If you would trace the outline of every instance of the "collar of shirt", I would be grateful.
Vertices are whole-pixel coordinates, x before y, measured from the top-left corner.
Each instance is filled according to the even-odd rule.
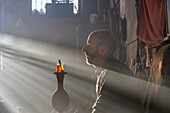
[[[96,68],[95,74],[97,75],[96,88],[96,95],[100,95],[100,93],[104,84],[104,80],[103,79],[107,71],[107,69],[105,69],[98,67],[100,68]]]

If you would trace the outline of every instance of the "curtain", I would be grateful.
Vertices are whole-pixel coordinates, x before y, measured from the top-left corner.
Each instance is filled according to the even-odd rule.
[[[167,0],[167,9],[168,21],[168,31],[169,29],[168,33],[170,33],[170,0]]]
[[[163,0],[140,0],[139,13],[139,17],[137,29],[137,37],[146,44],[147,47],[150,48],[157,46],[164,41],[164,37],[165,37],[167,33],[166,19],[166,8],[165,1]]]

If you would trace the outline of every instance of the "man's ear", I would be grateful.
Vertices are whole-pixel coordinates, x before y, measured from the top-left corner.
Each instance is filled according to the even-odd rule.
[[[99,47],[99,53],[101,54],[105,53],[106,49],[106,46],[103,45]]]

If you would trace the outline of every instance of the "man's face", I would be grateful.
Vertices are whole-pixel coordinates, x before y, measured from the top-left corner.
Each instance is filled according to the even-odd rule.
[[[88,37],[87,41],[87,45],[85,46],[84,47],[82,51],[83,51],[86,57],[86,63],[90,65],[93,64],[95,64],[94,60],[95,62],[95,59],[99,58],[99,51],[98,53],[99,49],[98,51],[97,38],[95,37]]]

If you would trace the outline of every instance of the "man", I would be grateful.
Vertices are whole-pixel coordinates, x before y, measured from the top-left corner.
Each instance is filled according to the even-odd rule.
[[[97,31],[93,31],[89,36],[87,40],[87,44],[83,49],[84,54],[85,52],[86,59],[86,63],[89,65],[93,65],[94,67],[95,68],[100,67],[116,71],[117,72],[122,73],[133,76],[133,74],[128,67],[119,61],[113,58],[113,55],[115,51],[116,47],[116,37],[112,33],[105,30],[95,30]],[[123,67],[123,71],[122,69]]]
[[[105,30],[96,30],[91,33],[88,37],[87,41],[87,45],[82,50],[85,54],[86,58],[86,62],[88,65],[92,65],[96,70],[97,79],[96,86],[96,101],[95,101],[93,106],[92,107],[92,112],[103,113],[126,113],[142,113],[141,107],[138,103],[134,103],[134,102],[126,98],[124,98],[117,93],[120,91],[122,95],[121,88],[117,88],[116,84],[114,83],[115,79],[119,79],[119,75],[121,76],[128,75],[128,79],[129,78],[133,76],[133,74],[128,67],[119,61],[113,58],[113,55],[116,48],[116,37],[112,33]],[[113,83],[116,90],[113,90],[111,86]],[[122,82],[123,83],[124,81],[127,82],[126,79],[124,80],[118,82]],[[112,71],[112,74],[109,73],[109,71]],[[106,73],[110,75],[106,76],[105,75]],[[129,107],[132,106],[134,107]]]

